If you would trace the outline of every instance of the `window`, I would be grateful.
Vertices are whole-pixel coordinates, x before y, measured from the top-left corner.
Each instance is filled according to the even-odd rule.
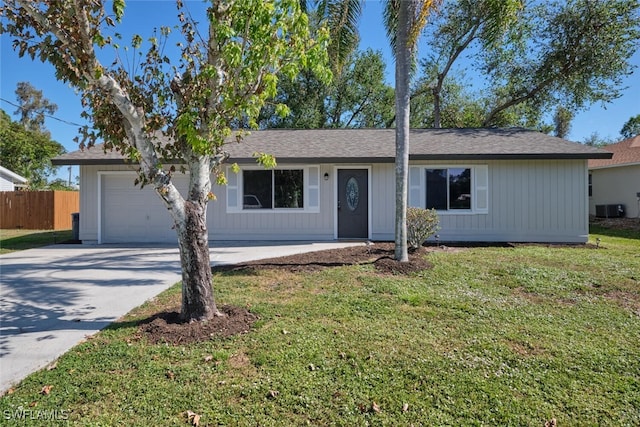
[[[460,214],[487,214],[489,210],[489,165],[477,165],[452,166],[436,165],[410,166],[409,175],[408,202],[410,207],[434,208],[441,213]]]
[[[243,169],[238,174],[229,166],[226,174],[228,182],[226,186],[227,204],[227,212],[276,212],[284,210],[299,213],[320,213],[320,167],[316,165],[306,165],[284,169],[268,170],[256,168]]]
[[[472,210],[472,170],[469,168],[444,168],[442,169],[426,169],[426,208],[429,209],[433,208],[437,210]]]
[[[591,197],[592,197],[593,188],[592,183],[592,175],[593,174],[589,173],[588,178],[588,196]]]
[[[271,209],[275,208],[294,209],[300,209],[304,208],[304,174],[302,169],[295,169],[291,170],[243,170],[243,209]]]

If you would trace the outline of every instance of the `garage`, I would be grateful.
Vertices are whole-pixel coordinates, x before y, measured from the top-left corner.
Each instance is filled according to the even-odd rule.
[[[98,208],[100,229],[99,243],[175,243],[177,239],[176,233],[172,226],[172,220],[162,202],[151,186],[145,186],[144,188],[134,187],[135,174],[127,173],[100,173],[101,206]],[[176,177],[175,181],[178,188],[182,190],[188,186],[186,177]]]

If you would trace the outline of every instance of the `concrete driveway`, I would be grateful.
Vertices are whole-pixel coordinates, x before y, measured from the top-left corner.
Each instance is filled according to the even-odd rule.
[[[180,280],[180,265],[177,247],[128,246],[118,245],[56,245],[0,255],[0,395],[29,374],[47,365],[88,336],[94,334],[142,303],[158,294]],[[247,261],[359,244],[338,242],[316,243],[299,242],[291,243],[229,243],[223,242],[211,247],[211,265],[233,264]]]

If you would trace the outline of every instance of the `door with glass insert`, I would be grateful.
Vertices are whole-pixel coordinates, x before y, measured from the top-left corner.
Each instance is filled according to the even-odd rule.
[[[338,224],[338,238],[349,238],[364,239],[368,238],[368,171],[365,169],[339,169],[338,174],[337,214]]]

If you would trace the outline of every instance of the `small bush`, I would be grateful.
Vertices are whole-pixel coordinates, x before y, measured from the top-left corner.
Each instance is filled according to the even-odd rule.
[[[420,248],[425,241],[439,230],[439,218],[435,210],[436,209],[426,209],[411,207],[407,209],[407,239],[408,243],[411,248]]]

